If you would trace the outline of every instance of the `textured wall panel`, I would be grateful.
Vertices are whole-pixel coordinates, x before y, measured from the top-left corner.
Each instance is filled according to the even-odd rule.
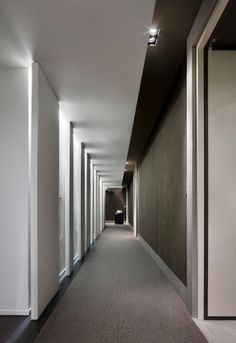
[[[186,285],[186,177],[186,92],[185,69],[183,69],[176,81],[168,102],[166,104],[162,119],[158,126],[150,144],[139,166],[139,233],[164,261],[182,282]]]

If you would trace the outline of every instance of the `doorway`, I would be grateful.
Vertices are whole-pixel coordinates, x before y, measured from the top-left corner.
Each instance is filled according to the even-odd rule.
[[[116,213],[120,214],[120,217],[123,217],[122,222],[125,223],[126,221],[126,188],[124,187],[122,188],[109,188],[106,190],[105,197],[105,223],[111,225],[115,224],[115,217]]]
[[[235,204],[236,192],[234,174],[236,161],[235,157],[236,105],[235,101],[236,91],[236,66],[235,62],[236,32],[235,21],[236,11],[235,2],[222,0],[218,2],[208,22],[197,46],[196,53],[197,61],[196,65],[197,77],[196,97],[197,101],[196,129],[197,135],[197,173],[196,177],[197,183],[196,189],[197,199],[197,255],[197,294],[198,318],[211,319],[236,319],[236,304],[234,295],[236,291],[236,275],[234,268],[236,237],[236,228]]]
[[[234,1],[230,1],[213,31],[205,49],[205,123],[204,127],[205,135],[205,250],[204,268],[206,272],[204,282],[204,318],[209,319],[221,318],[236,319],[236,274],[234,266],[236,259],[236,159],[235,151],[236,145],[236,29],[235,21],[236,17],[236,5]]]

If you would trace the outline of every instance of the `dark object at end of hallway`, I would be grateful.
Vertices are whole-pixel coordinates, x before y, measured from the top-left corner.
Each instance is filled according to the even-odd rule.
[[[115,224],[123,224],[124,222],[124,215],[122,211],[116,211],[115,216]]]

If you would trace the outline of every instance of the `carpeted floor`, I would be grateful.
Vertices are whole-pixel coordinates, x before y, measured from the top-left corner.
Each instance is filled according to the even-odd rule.
[[[73,343],[162,343],[206,343],[205,339],[189,315],[183,302],[152,259],[138,241],[126,227],[113,227],[105,230],[92,252],[73,281],[59,304],[44,326],[36,340],[37,343],[61,343]]]

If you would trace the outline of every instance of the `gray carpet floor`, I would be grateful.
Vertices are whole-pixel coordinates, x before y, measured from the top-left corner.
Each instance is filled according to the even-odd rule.
[[[91,343],[180,343],[203,343],[207,342],[189,315],[183,302],[152,259],[139,242],[126,227],[113,228],[106,229],[82,267],[36,339],[36,343],[58,343],[62,342]]]

